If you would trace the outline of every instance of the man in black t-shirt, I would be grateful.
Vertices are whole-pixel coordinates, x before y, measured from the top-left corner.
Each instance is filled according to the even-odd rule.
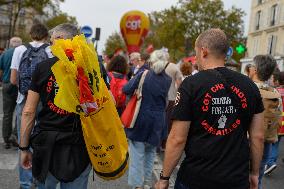
[[[33,177],[39,182],[39,188],[55,188],[59,181],[62,188],[75,189],[87,189],[88,180],[88,176],[91,169],[89,157],[85,145],[79,116],[61,109],[54,104],[54,99],[59,87],[53,74],[51,68],[59,59],[55,57],[46,60],[38,65],[33,73],[32,80],[26,103],[23,111],[21,133],[21,141],[19,149],[21,150],[21,166],[26,169],[32,168]],[[51,43],[58,39],[65,39],[72,38],[79,33],[77,28],[70,24],[61,24],[54,28],[51,37]],[[34,126],[35,113],[39,100],[42,104],[42,108],[37,117],[37,127],[35,127],[30,141],[30,134]],[[107,85],[107,74],[101,65],[101,73]],[[28,150],[31,145],[33,149],[33,154]]]
[[[186,78],[179,89],[172,116],[173,124],[167,143],[163,168],[160,179],[156,184],[156,189],[167,189],[169,184],[168,180],[173,170],[176,166],[184,150],[186,155],[180,167],[174,189],[257,189],[259,169],[263,148],[263,106],[261,97],[257,86],[247,77],[224,67],[225,59],[228,47],[228,42],[225,33],[219,29],[211,29],[202,33],[197,39],[195,45],[196,57],[198,66],[201,71],[196,75]]]

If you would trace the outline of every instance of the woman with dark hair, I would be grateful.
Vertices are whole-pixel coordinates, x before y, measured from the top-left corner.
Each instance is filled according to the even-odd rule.
[[[122,89],[127,82],[127,78],[128,66],[126,60],[123,56],[118,55],[114,57],[113,57],[109,64],[107,65],[107,69],[109,72],[110,80],[111,78],[110,84],[110,88],[116,103],[116,107],[119,115],[120,117],[122,113],[125,108],[126,104],[126,96],[122,91]]]
[[[281,96],[277,90],[269,86],[267,82],[272,75],[277,66],[277,64],[275,60],[272,56],[268,55],[258,55],[254,57],[255,73],[251,77],[259,89],[261,94],[264,106],[264,125],[263,123],[264,129],[264,144],[263,155],[260,167],[259,178],[258,189],[262,189],[262,180],[265,170],[265,166],[268,162],[272,144],[273,143],[277,142],[278,138],[277,137],[277,128],[281,117],[281,111],[279,110],[280,104],[280,100]]]

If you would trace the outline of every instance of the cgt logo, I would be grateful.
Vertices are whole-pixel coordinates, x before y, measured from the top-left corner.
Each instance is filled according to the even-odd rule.
[[[139,16],[128,16],[126,20],[126,32],[129,33],[140,33],[141,29],[141,17]]]

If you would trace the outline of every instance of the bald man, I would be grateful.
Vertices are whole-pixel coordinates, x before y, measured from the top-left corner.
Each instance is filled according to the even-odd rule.
[[[15,109],[17,96],[17,86],[10,83],[10,79],[11,69],[10,71],[11,62],[15,47],[19,46],[23,43],[22,42],[21,38],[17,37],[14,37],[10,39],[9,47],[11,47],[8,49],[1,55],[0,60],[0,68],[2,72],[2,82],[3,90],[2,88],[3,98],[3,112],[2,133],[4,141],[4,148],[7,149],[11,148],[12,143],[15,147],[17,143],[17,131],[16,126],[14,130],[12,128],[13,113]]]
[[[224,32],[219,29],[210,29],[200,34],[195,43],[195,47],[197,62],[200,72],[192,76],[186,78],[181,85],[178,92],[172,116],[173,122],[172,129],[169,135],[166,147],[163,169],[160,176],[160,180],[156,184],[156,189],[164,189],[168,188],[170,176],[179,161],[184,150],[186,155],[180,167],[175,184],[175,189],[257,189],[260,162],[262,157],[264,136],[263,125],[263,106],[261,96],[257,87],[249,78],[224,67],[226,54],[229,47],[228,41]],[[249,132],[249,138],[246,136]]]

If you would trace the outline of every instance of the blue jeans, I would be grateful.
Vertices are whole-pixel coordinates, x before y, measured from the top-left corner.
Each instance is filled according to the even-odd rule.
[[[60,184],[60,189],[87,189],[88,183],[89,174],[91,169],[91,165],[90,165],[81,173],[82,174],[73,181],[67,183],[61,182],[58,180],[49,172],[46,178],[45,183],[39,183],[39,187],[45,189],[56,189],[59,182]]]
[[[269,166],[273,166],[271,165],[276,164],[278,157],[279,150],[277,149],[279,149],[279,145],[281,138],[281,136],[278,136],[278,140],[277,142],[272,144],[271,146],[271,150],[268,160],[267,165]]]
[[[176,180],[175,183],[174,189],[189,189],[189,188],[185,186],[178,180]]]
[[[267,164],[271,149],[271,145],[273,144],[269,143],[266,143],[265,141],[264,146],[263,155],[260,167],[259,178],[258,189],[261,189],[262,187],[262,180],[264,173],[265,170],[264,169],[266,164]]]
[[[143,189],[144,184],[148,184],[150,187],[152,184],[152,174],[154,162],[155,155],[156,151],[156,147],[147,143],[142,142],[138,142],[130,140],[128,140],[130,155],[129,171],[128,178],[128,184],[133,187],[142,187]]]
[[[22,168],[20,164],[19,167],[19,177],[20,185],[22,189],[30,189],[32,185],[33,182],[32,171],[33,170],[29,169],[27,170]],[[24,99],[21,103],[16,105],[16,119],[17,127],[18,141],[20,145],[20,135],[21,123],[22,111],[24,107],[26,99],[25,101]]]

